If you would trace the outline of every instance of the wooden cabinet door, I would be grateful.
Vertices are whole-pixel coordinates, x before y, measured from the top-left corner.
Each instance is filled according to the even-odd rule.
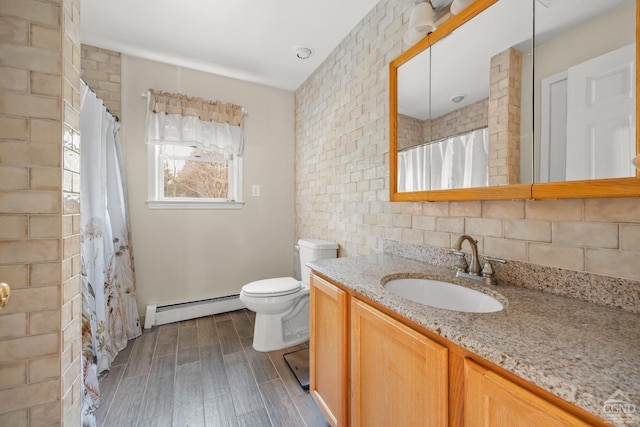
[[[352,426],[374,427],[379,426],[427,426],[431,427],[446,426],[448,421],[448,350],[444,347],[383,313],[357,300],[351,299],[351,398],[350,402]]]
[[[562,426],[587,426],[591,425],[516,384],[466,358],[464,364],[464,385],[465,391],[464,408],[465,426],[501,427],[505,426],[514,427],[534,427],[543,426],[547,427]]]
[[[317,276],[311,275],[310,301],[310,393],[331,425],[335,427],[347,425],[347,365],[348,361],[347,344],[347,293]]]

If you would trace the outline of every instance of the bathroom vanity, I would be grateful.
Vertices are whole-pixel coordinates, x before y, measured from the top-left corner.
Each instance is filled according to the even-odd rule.
[[[507,284],[489,288],[455,279],[453,270],[429,265],[389,254],[311,262],[311,394],[333,426],[422,425],[428,426],[525,425],[566,426],[609,425],[639,425],[638,413],[629,411],[615,420],[605,402],[613,395],[635,398],[640,395],[640,315]],[[424,277],[451,282],[495,295],[506,304],[502,311],[491,313],[466,313],[434,308],[396,296],[384,288],[383,282],[399,277]]]

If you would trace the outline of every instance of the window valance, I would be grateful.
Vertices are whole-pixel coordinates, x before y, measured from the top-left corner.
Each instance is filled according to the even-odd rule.
[[[216,149],[230,154],[241,155],[243,147],[243,129],[244,109],[238,105],[216,101],[209,101],[204,99],[150,89],[148,96],[148,106],[146,128],[146,143],[160,145],[164,144],[188,146],[192,146],[202,149]]]

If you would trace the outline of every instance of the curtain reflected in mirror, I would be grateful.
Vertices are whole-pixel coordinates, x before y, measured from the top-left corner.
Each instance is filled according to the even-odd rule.
[[[398,152],[398,168],[399,172],[398,187],[399,192],[481,187],[488,185],[488,155],[489,149],[488,129],[486,127],[459,135],[445,138],[436,141],[415,146]]]

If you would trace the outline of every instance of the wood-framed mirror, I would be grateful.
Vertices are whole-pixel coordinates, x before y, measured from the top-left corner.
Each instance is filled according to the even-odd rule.
[[[476,0],[470,7],[453,17],[390,63],[390,201],[477,200],[640,196],[640,173],[632,166],[632,159],[640,150],[638,126],[637,68],[635,62],[638,55],[638,0]],[[599,112],[587,111],[599,95],[605,101]],[[591,63],[607,65],[590,73],[583,70]],[[610,101],[621,107],[617,116],[610,115]],[[577,102],[565,101],[577,93],[581,108],[569,108]],[[613,68],[613,57],[620,63]]]

